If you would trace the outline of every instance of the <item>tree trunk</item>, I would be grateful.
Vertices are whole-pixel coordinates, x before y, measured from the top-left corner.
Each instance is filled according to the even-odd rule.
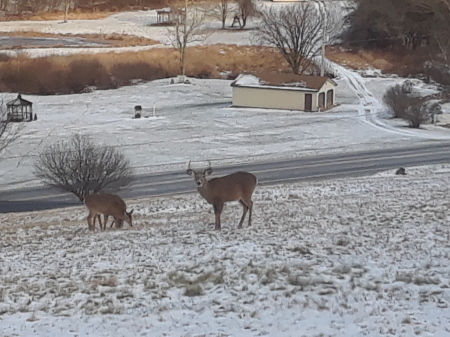
[[[69,1],[67,1],[65,7],[64,18],[64,22],[67,22],[67,19],[70,5]]]

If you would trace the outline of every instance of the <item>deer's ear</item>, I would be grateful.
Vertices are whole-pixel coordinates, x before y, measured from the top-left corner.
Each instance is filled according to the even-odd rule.
[[[194,173],[192,169],[187,169],[187,171],[186,171],[188,175],[193,175],[193,173]]]
[[[204,173],[206,175],[210,175],[212,172],[212,168],[209,168],[205,170]]]

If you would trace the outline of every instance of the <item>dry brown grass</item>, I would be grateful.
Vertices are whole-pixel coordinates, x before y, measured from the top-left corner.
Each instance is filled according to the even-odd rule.
[[[16,15],[12,15],[1,17],[0,21],[17,21],[21,20],[26,21],[35,21],[58,20],[64,20],[64,12],[39,12],[34,14]],[[105,11],[99,12],[101,11],[91,12],[78,11],[74,12],[69,12],[66,20],[93,20],[106,18],[115,13],[116,12]]]
[[[59,94],[80,92],[87,86],[95,86],[101,89],[107,89],[129,84],[133,79],[152,80],[174,76],[178,74],[178,54],[176,50],[167,48],[161,48],[140,52],[89,54],[80,54],[68,56],[53,56],[45,58],[33,59],[22,55],[17,58],[7,59],[0,63],[0,91],[17,92],[32,94]],[[275,49],[262,47],[244,47],[233,45],[213,45],[205,46],[191,47],[187,49],[186,72],[188,76],[202,78],[227,78],[232,79],[242,72],[257,71],[273,71],[282,72],[289,71],[289,67],[281,55]]]
[[[374,68],[379,69],[384,73],[395,73],[404,76],[413,75],[423,71],[423,63],[428,57],[426,50],[418,48],[414,51],[403,49],[377,50],[352,50],[344,48],[340,46],[329,46],[326,51],[327,57],[332,61],[353,69],[365,69]]]

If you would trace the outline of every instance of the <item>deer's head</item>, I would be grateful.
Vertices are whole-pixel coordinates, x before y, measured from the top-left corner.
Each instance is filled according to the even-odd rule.
[[[188,166],[187,170],[187,174],[194,177],[194,181],[195,181],[198,187],[203,187],[207,181],[206,176],[210,175],[212,172],[212,170],[210,161],[208,161],[209,165],[209,167],[203,171],[198,172],[190,168],[190,164],[191,162],[190,160]]]

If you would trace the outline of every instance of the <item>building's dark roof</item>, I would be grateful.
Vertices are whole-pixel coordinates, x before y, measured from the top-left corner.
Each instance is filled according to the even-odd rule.
[[[31,106],[32,104],[33,103],[29,101],[22,98],[21,95],[22,94],[18,94],[17,98],[7,103],[7,106]]]
[[[320,89],[327,81],[331,81],[335,86],[336,83],[327,77],[303,75],[282,73],[266,73],[246,74],[242,74],[238,76],[235,81],[232,82],[231,86],[254,87],[266,87],[268,86],[286,88],[307,89],[316,91]]]

